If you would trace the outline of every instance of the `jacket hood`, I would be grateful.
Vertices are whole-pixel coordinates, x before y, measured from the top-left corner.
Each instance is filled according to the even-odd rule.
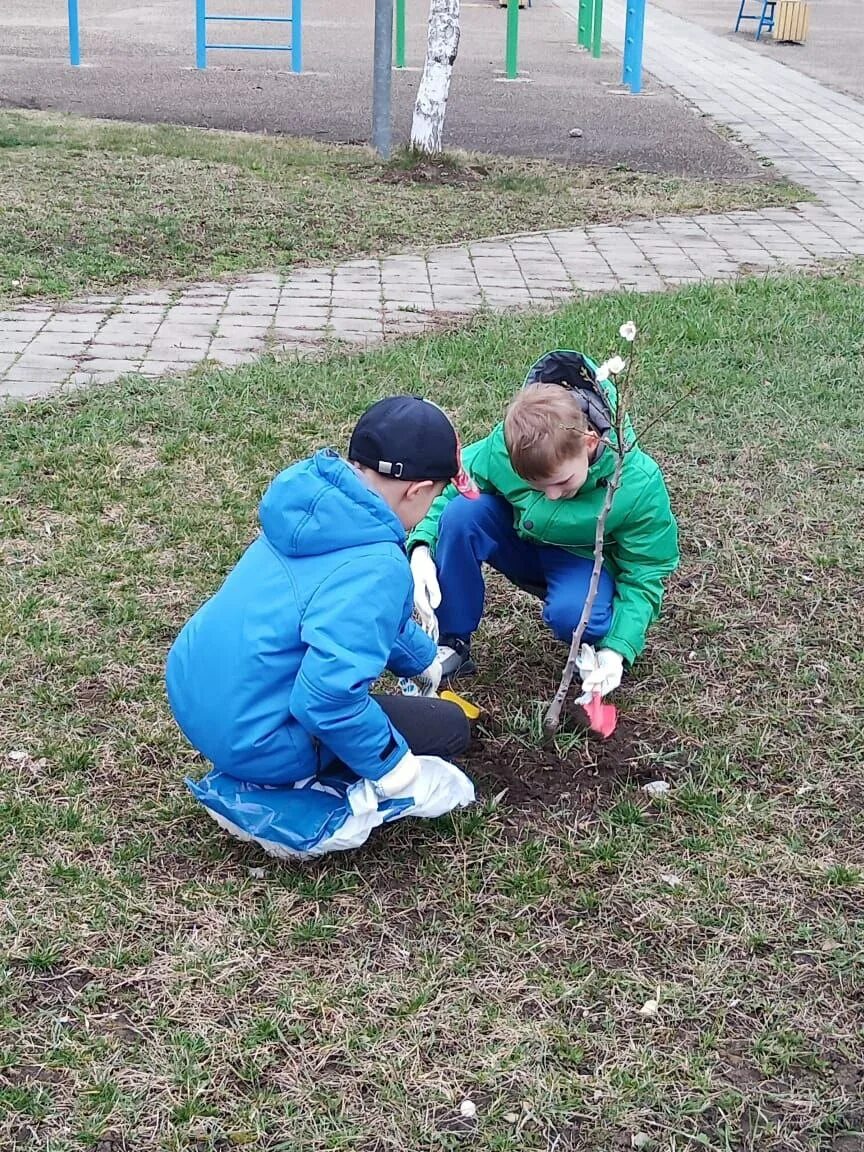
[[[313,556],[363,545],[390,542],[404,547],[405,532],[399,520],[380,496],[366,485],[360,475],[332,449],[326,449],[280,473],[272,482],[260,503],[259,518],[266,539],[285,556]]]
[[[535,383],[558,383],[576,395],[590,425],[602,436],[607,436],[612,426],[613,414],[609,399],[596,379],[596,366],[587,356],[573,350],[559,349],[548,352],[538,359],[529,371],[523,384],[523,388]]]

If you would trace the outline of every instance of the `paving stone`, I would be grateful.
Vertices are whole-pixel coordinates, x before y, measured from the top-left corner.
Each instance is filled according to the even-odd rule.
[[[305,328],[301,327],[293,328],[288,326],[274,328],[272,336],[273,341],[279,343],[295,342],[310,343],[315,342],[316,338],[322,339],[326,336],[327,328],[323,325],[319,328]]]
[[[159,376],[167,374],[184,373],[197,364],[202,362],[206,358],[202,356],[193,362],[185,359],[148,358],[143,361],[139,369],[139,374],[147,376]]]
[[[6,377],[0,378],[0,396],[12,400],[24,400],[42,396],[57,389],[57,381],[37,376],[24,379],[13,379]]]
[[[79,371],[98,374],[116,376],[136,371],[143,359],[121,359],[117,358],[105,359],[93,357],[82,360],[79,365]]]
[[[315,315],[299,313],[295,314],[278,314],[274,320],[273,331],[275,336],[282,330],[288,329],[295,330],[306,330],[311,333],[321,330],[327,323],[327,312]]]
[[[255,359],[255,355],[247,351],[225,350],[210,350],[207,359],[225,366],[238,366],[249,363]]]
[[[219,357],[223,352],[243,355],[246,361],[253,359],[261,354],[267,344],[262,335],[255,339],[241,339],[236,341],[220,340],[214,340],[207,352],[208,357]],[[309,339],[308,332],[303,338]]]
[[[222,311],[222,307],[203,307],[174,305],[165,314],[164,323],[190,325],[215,324]]]
[[[229,331],[246,331],[250,329],[268,329],[274,321],[275,312],[271,315],[254,315],[250,314],[236,315],[223,314],[216,327],[217,334]]]
[[[4,387],[11,384],[41,383],[56,385],[65,380],[74,368],[74,363],[54,367],[43,364],[24,364],[19,360],[8,369],[3,378]]]
[[[53,332],[62,333],[68,332],[73,333],[87,333],[94,332],[105,322],[101,315],[89,313],[82,314],[74,313],[58,312],[48,319],[42,329],[43,333]]]
[[[146,358],[158,361],[177,363],[183,362],[190,363],[198,362],[205,357],[209,348],[210,341],[204,341],[193,347],[189,347],[166,342],[155,343],[151,345]]]
[[[9,355],[16,355],[20,353],[27,347],[30,342],[30,335],[7,337],[0,333],[0,354]]]
[[[47,333],[43,331],[31,340],[27,346],[28,355],[37,355],[71,357],[83,354],[90,342],[91,338],[89,334],[78,335],[67,332],[56,333],[56,332]]]
[[[123,297],[121,303],[127,305],[164,306],[169,304],[172,299],[172,292],[167,289],[159,289],[138,293],[133,293]]]

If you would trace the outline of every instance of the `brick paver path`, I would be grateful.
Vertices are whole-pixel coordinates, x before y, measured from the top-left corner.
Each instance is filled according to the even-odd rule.
[[[391,335],[419,333],[440,315],[544,305],[579,294],[622,288],[646,290],[864,255],[864,105],[768,58],[754,54],[664,12],[649,8],[645,54],[652,73],[743,139],[783,173],[818,194],[815,204],[569,229],[481,241],[414,254],[355,260],[331,267],[301,268],[285,276],[262,272],[233,283],[203,283],[181,288],[86,298],[60,307],[33,304],[0,313],[0,395],[28,397],[132,372],[154,375],[188,369],[206,359],[229,365],[247,362],[267,351],[313,352],[332,339],[363,345]],[[617,47],[623,42],[623,0],[607,0],[607,37]],[[575,14],[579,0],[557,0]]]

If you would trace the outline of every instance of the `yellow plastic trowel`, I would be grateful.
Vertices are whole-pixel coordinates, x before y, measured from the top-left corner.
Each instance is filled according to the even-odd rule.
[[[481,714],[481,709],[451,690],[444,690],[439,693],[439,698],[456,704],[463,712],[469,720],[476,720]]]

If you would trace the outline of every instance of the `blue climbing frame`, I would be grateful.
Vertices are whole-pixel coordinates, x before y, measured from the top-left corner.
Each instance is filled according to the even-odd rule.
[[[207,65],[207,51],[228,49],[235,50],[270,51],[291,52],[291,70],[298,73],[302,70],[302,0],[291,0],[291,15],[283,17],[263,16],[258,17],[235,15],[208,15],[207,10],[207,0],[196,0],[196,65],[198,69],[205,69]],[[287,45],[264,45],[240,43],[211,43],[207,41],[207,24],[211,22],[281,24],[291,25],[291,43]]]
[[[79,24],[78,0],[68,0],[68,20],[69,50],[70,64],[74,66],[80,66],[80,47]]]
[[[646,0],[627,0],[623,69],[623,84],[629,87],[632,95],[641,92],[642,84],[642,65]]]

